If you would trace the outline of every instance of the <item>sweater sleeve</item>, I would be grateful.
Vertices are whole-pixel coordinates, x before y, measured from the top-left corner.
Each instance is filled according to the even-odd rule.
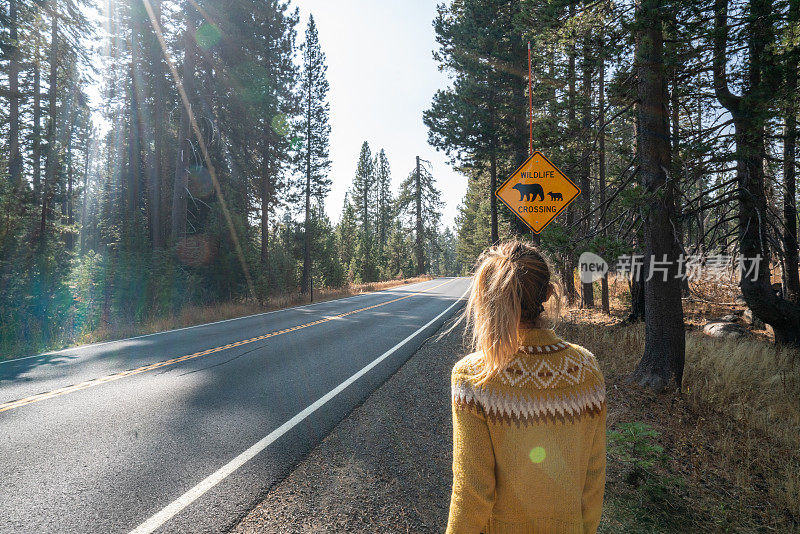
[[[453,483],[447,529],[446,534],[478,534],[489,521],[495,498],[495,457],[485,416],[479,405],[457,402],[455,394],[452,407],[454,436],[453,443]],[[458,387],[457,376],[454,372],[452,384],[454,388]]]
[[[582,497],[582,512],[584,528],[584,534],[593,534],[597,531],[601,517],[603,501],[606,471],[606,407],[605,402],[599,415],[591,449],[587,472]]]

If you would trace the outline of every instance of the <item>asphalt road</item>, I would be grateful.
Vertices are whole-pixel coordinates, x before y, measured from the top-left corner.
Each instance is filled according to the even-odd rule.
[[[469,286],[468,278],[434,280],[363,295],[109,343],[91,345],[0,363],[0,532],[26,533],[69,532],[224,532],[263,497],[337,423],[411,356],[425,339],[460,308]]]

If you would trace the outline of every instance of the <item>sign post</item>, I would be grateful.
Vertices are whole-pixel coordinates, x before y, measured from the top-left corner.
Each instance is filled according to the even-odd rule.
[[[580,194],[581,190],[539,151],[535,151],[508,179],[499,186],[495,193],[498,199],[516,214],[534,233],[538,234]]]

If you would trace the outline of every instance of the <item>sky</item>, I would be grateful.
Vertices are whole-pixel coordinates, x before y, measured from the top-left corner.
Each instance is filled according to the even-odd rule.
[[[436,90],[445,88],[449,83],[446,75],[438,71],[432,53],[436,46],[432,24],[436,10],[436,2],[432,0],[294,0],[293,5],[299,7],[301,17],[298,29],[298,42],[303,40],[309,14],[313,15],[318,28],[321,47],[327,58],[331,120],[331,142],[330,146],[332,190],[326,202],[327,212],[334,222],[339,220],[345,194],[352,181],[363,141],[368,141],[373,154],[384,148],[390,162],[394,192],[415,165],[415,155],[428,160],[445,204],[442,225],[453,226],[458,206],[466,191],[466,178],[454,171],[447,163],[447,157],[427,144],[427,130],[422,120],[423,111],[428,108]]]

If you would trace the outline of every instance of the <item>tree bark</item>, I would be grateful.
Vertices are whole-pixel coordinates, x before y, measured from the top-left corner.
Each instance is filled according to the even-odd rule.
[[[266,282],[265,286],[264,297],[268,296],[269,292],[269,275],[270,271],[269,266],[269,213],[271,208],[272,194],[272,185],[270,176],[269,153],[270,148],[268,140],[262,156],[261,197],[261,243],[260,256],[262,269],[266,276]]]
[[[41,202],[41,81],[40,58],[39,39],[36,40],[33,63],[33,113],[32,168],[33,194],[34,204]]]
[[[147,169],[147,175],[149,199],[150,233],[152,248],[156,250],[163,248],[164,231],[162,226],[162,196],[163,178],[165,171],[163,163],[164,124],[166,119],[164,112],[164,73],[162,59],[162,51],[154,29],[151,27],[148,33],[147,53],[149,57],[149,62],[152,70],[150,74],[152,104],[149,108],[151,112],[149,118],[153,125],[151,137],[153,149],[148,148]],[[150,2],[156,27],[161,27],[161,0],[151,0]]]
[[[90,154],[90,133],[88,127],[86,130],[84,159],[83,182],[81,214],[79,241],[79,252],[81,256],[85,254],[86,246],[86,233],[87,213],[88,191],[89,158]]]
[[[11,49],[9,53],[8,74],[9,94],[9,117],[8,164],[9,178],[12,185],[17,190],[21,188],[22,182],[21,172],[22,168],[22,156],[20,151],[19,132],[20,128],[19,111],[19,66],[18,17],[17,0],[9,0],[9,36],[11,43]]]
[[[591,132],[592,70],[590,60],[589,37],[584,37],[582,73],[582,132],[581,137],[587,140],[591,138]],[[588,234],[591,227],[589,216],[591,209],[590,174],[591,168],[591,146],[587,143],[582,155],[580,184],[581,182],[581,215],[583,219],[582,228],[584,234]],[[587,308],[594,308],[594,290],[593,283],[581,283],[582,307]]]
[[[598,49],[599,57],[598,92],[598,102],[599,106],[598,115],[598,124],[601,129],[598,139],[598,177],[599,199],[601,208],[599,218],[599,224],[601,228],[605,228],[606,178],[605,130],[605,71],[604,48],[604,37],[600,35]],[[603,312],[607,314],[610,313],[608,278],[608,272],[601,278],[601,304]],[[607,236],[607,230],[603,230],[603,235]]]
[[[188,161],[191,148],[190,111],[185,106],[181,104],[180,124],[178,134],[175,164],[175,173],[172,202],[172,229],[171,234],[173,243],[176,243],[186,235]],[[194,7],[187,1],[184,6],[186,21],[184,33],[184,57],[182,83],[185,92],[190,103],[193,102],[194,92],[194,79],[197,57],[195,37],[195,22]]]
[[[786,88],[784,118],[783,164],[783,177],[784,181],[783,204],[784,225],[783,242],[785,259],[786,293],[786,298],[796,304],[800,304],[800,275],[798,271],[798,252],[796,192],[796,117],[797,111],[796,102],[798,57],[796,50],[792,50],[787,58],[786,73]],[[791,0],[789,12],[789,23],[792,28],[800,21],[800,0]]]
[[[769,22],[772,6],[770,0],[756,0],[752,2],[748,26],[749,64],[747,68],[747,91],[740,96],[733,95],[728,88],[725,57],[728,38],[727,12],[729,0],[715,0],[714,62],[713,67],[715,92],[718,100],[732,114],[736,149],[739,215],[740,276],[740,287],[745,300],[755,315],[773,328],[776,342],[800,346],[800,306],[777,295],[771,286],[770,255],[767,232],[767,204],[763,166],[764,156],[764,130],[768,103],[774,81],[763,76],[763,59],[770,53],[767,49],[772,40],[772,28]]]
[[[573,40],[568,52],[567,80],[568,84],[568,93],[567,97],[568,107],[567,123],[566,127],[570,135],[574,135],[575,129],[576,106],[575,99],[576,87],[575,46]],[[566,299],[568,304],[573,304],[576,299],[576,291],[574,277],[576,263],[575,250],[568,250],[566,253],[564,274],[563,275],[566,288]],[[574,221],[574,202],[567,206],[566,223],[567,228],[571,231]],[[571,20],[575,15],[575,1],[570,1],[568,12]],[[573,162],[569,161],[569,166],[573,167]]]
[[[311,73],[309,70],[308,75],[307,107],[306,128],[306,157],[305,190],[304,194],[305,198],[304,252],[304,256],[301,284],[301,293],[305,294],[309,291],[311,272],[311,211],[310,207],[311,185],[312,123],[312,96],[311,92],[312,86]],[[367,207],[366,205],[367,195],[365,190],[364,199],[365,203],[364,210],[365,218],[367,214]]]
[[[58,9],[57,0],[51,0],[50,8],[52,21],[51,26],[51,41],[48,61],[50,69],[48,94],[49,102],[47,132],[48,148],[45,166],[45,180],[43,186],[40,226],[40,242],[44,244],[46,227],[48,205],[50,200],[50,190],[56,177],[57,157],[56,137],[57,77],[58,47]]]
[[[422,195],[420,169],[420,158],[416,155],[415,206],[416,230],[415,254],[417,266],[415,274],[420,275],[425,272],[424,257],[424,242],[423,238],[424,228],[422,216]]]
[[[496,245],[499,241],[498,218],[497,211],[497,201],[495,193],[497,186],[497,156],[495,148],[492,146],[490,156],[490,216],[491,222],[490,245]]]
[[[645,236],[646,256],[651,262],[645,274],[645,320],[646,328],[644,354],[630,380],[657,390],[664,390],[672,381],[680,388],[684,368],[685,350],[685,337],[680,287],[677,271],[678,247],[671,220],[674,215],[674,182],[667,174],[670,168],[670,150],[666,111],[667,103],[663,56],[662,0],[641,0],[636,7],[637,28],[635,56],[639,105],[639,171],[645,196],[642,216]],[[667,261],[665,274],[656,270],[657,262]]]

